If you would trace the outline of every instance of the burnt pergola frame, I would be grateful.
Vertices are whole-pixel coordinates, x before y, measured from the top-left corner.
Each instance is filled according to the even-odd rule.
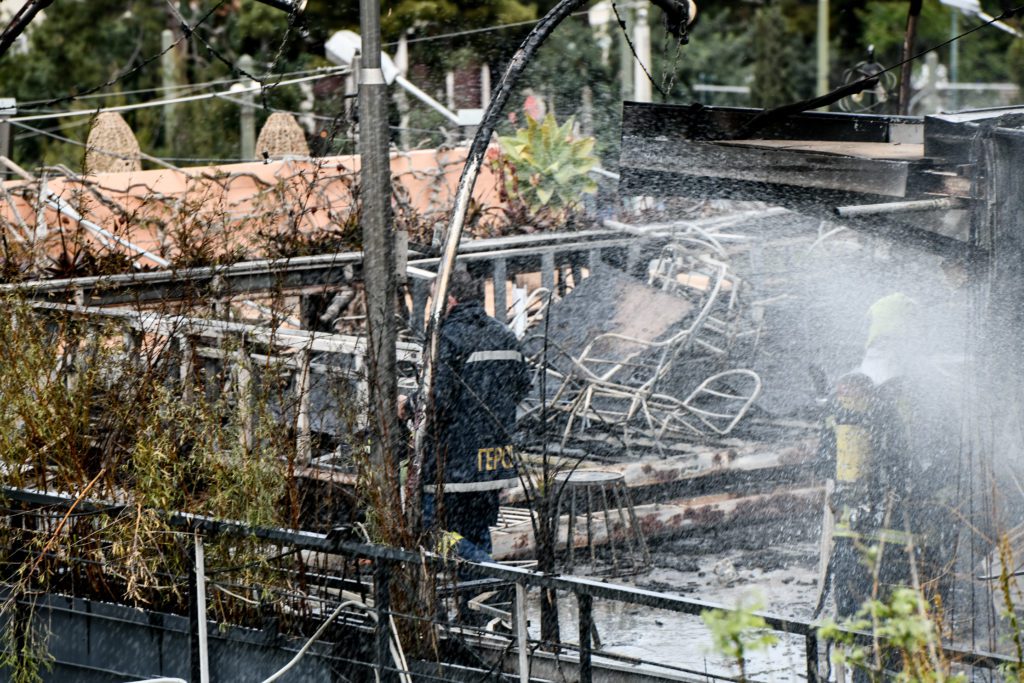
[[[685,106],[628,102],[624,104],[620,165],[620,194],[670,197],[723,198],[765,201],[809,215],[842,222],[853,228],[946,255],[983,259],[989,248],[982,236],[998,229],[989,206],[1013,196],[1000,188],[1000,178],[1012,175],[1012,163],[996,161],[986,150],[986,141],[998,135],[1018,135],[1024,108],[1012,107],[919,117],[813,112],[796,113],[771,123],[746,139],[733,137],[759,115],[761,110],[724,107]],[[952,226],[940,222],[940,213],[952,209],[963,211],[960,222]]]

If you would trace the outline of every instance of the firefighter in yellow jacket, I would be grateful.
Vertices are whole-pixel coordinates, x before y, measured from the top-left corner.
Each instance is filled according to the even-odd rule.
[[[913,471],[907,436],[910,391],[907,374],[915,352],[913,347],[916,304],[903,294],[892,294],[874,303],[868,313],[870,324],[864,359],[857,370],[839,378],[831,399],[824,442],[834,459],[834,485],[829,504],[836,521],[832,536],[832,578],[838,616],[852,616],[872,594],[877,579],[882,599],[890,588],[910,584],[910,554],[918,552],[911,526],[910,499]]]

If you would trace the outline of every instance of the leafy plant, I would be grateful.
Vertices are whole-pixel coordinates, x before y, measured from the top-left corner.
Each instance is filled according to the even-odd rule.
[[[502,197],[509,205],[509,216],[522,215],[523,209],[544,225],[562,220],[578,209],[582,195],[595,193],[598,185],[589,175],[597,160],[593,153],[595,141],[592,137],[577,138],[572,134],[573,122],[572,117],[559,127],[553,115],[548,114],[541,123],[529,118],[527,127],[518,130],[514,135],[499,137],[501,152],[492,162],[502,182]]]
[[[941,633],[938,622],[921,593],[913,588],[897,588],[884,600],[867,600],[854,616],[837,623],[832,621],[826,623],[819,630],[819,637],[845,646],[837,654],[838,661],[867,673],[872,681],[891,680],[883,673],[888,663],[891,667],[897,661],[902,665],[893,680],[903,683],[965,683],[967,679],[961,674],[951,673],[950,663],[943,655],[940,647]],[[855,640],[855,631],[872,633],[872,645],[863,645]]]
[[[1022,639],[1021,626],[1015,605],[1015,598],[1019,596],[1019,586],[1016,580],[1015,564],[1013,557],[1011,543],[1008,534],[1002,533],[998,540],[997,548],[1000,561],[999,590],[1004,603],[1003,616],[1007,619],[1012,643],[1017,661],[1001,667],[1001,672],[1007,682],[1014,682],[1018,683],[1024,679],[1024,643]]]
[[[706,610],[701,613],[701,617],[711,633],[715,650],[735,662],[739,671],[739,681],[746,681],[746,662],[750,653],[769,647],[777,642],[777,638],[767,630],[765,619],[755,613],[762,605],[746,600],[740,600],[734,610]]]

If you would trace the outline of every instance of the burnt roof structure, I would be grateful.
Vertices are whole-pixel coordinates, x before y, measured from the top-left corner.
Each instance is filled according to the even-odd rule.
[[[1024,108],[1003,108],[921,117],[907,117],[815,112],[796,114],[774,122],[749,135],[746,131],[760,110],[735,108],[628,103],[624,104],[621,157],[621,191],[623,195],[676,196],[695,198],[757,199],[819,217],[841,217],[853,227],[875,232],[884,231],[941,251],[960,251],[966,246],[985,248],[979,237],[986,219],[972,208],[1007,195],[989,181],[1002,173],[986,155],[983,139],[1005,140],[1005,144],[1020,136]]]

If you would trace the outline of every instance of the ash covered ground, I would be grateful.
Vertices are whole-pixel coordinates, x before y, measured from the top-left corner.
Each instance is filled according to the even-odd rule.
[[[593,578],[730,606],[738,604],[759,605],[760,610],[788,618],[809,619],[816,601],[819,548],[818,530],[808,523],[775,522],[738,526],[663,542],[652,548],[650,568],[633,576],[610,578],[593,571]],[[717,676],[734,677],[738,672],[733,663],[714,652],[709,632],[699,617],[599,600],[594,603],[594,614],[602,649],[594,661],[602,660],[600,653],[609,655],[607,662],[630,667],[648,667],[662,674],[693,681],[718,680]],[[770,650],[752,655],[748,664],[748,677],[760,681],[805,681],[804,644],[801,638],[783,636]],[[560,621],[563,637],[574,641],[579,617],[574,599],[560,600]],[[531,636],[538,636],[539,614],[531,614]],[[640,662],[659,662],[656,666]]]

